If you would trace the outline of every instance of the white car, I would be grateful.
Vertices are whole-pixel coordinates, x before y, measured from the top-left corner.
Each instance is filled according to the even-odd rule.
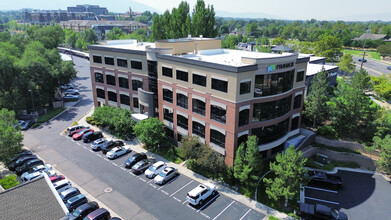
[[[43,175],[43,173],[45,173],[50,177],[57,175],[55,174],[57,173],[53,170],[43,170],[39,171],[26,175],[22,178],[20,178],[24,181],[29,181],[39,177]]]
[[[47,171],[52,169],[52,166],[50,164],[47,164],[43,165],[39,165],[35,167],[30,168],[29,170],[21,175],[21,179],[24,180],[24,176],[25,178],[26,176],[39,171]]]
[[[155,163],[151,166],[145,171],[145,175],[146,177],[151,179],[155,177],[158,174],[165,168],[168,166],[162,161],[159,161]]]
[[[178,175],[178,172],[176,168],[172,167],[167,167],[161,171],[154,179],[155,184],[163,185]]]
[[[116,147],[112,149],[108,152],[107,151],[106,156],[110,159],[114,159],[118,158],[118,157],[128,153],[132,151],[131,150],[129,146],[120,146]]]
[[[106,148],[107,145],[113,141],[111,140],[109,140],[102,138],[99,139],[94,141],[91,145],[92,150],[96,151],[100,151],[102,149]]]
[[[210,183],[205,183],[199,185],[195,188],[189,192],[188,191],[186,199],[190,204],[195,205],[202,205],[206,199],[211,196],[216,195],[217,191],[216,190],[216,186]]]

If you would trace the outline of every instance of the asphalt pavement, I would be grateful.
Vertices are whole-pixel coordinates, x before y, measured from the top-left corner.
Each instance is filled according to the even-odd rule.
[[[369,59],[366,58],[367,60],[368,61],[363,63],[363,68],[368,71],[369,75],[376,76],[380,76],[383,74],[387,74],[387,75],[391,74],[391,70],[388,70],[387,67],[390,66],[391,66],[391,64],[388,64],[388,65],[382,62]],[[359,70],[361,66],[361,62],[358,60],[363,57],[353,56],[353,60],[356,66],[356,70],[358,71]]]

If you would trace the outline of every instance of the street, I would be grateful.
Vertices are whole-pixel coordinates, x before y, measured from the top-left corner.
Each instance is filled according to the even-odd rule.
[[[89,61],[73,56],[78,72],[78,76],[74,83],[81,94],[81,101],[76,105],[52,121],[36,129],[30,130],[24,133],[24,145],[31,149],[48,163],[52,165],[69,179],[73,181],[89,193],[125,219],[244,219],[264,219],[264,215],[222,194],[218,194],[209,200],[201,207],[191,207],[185,200],[187,192],[196,187],[199,183],[184,175],[180,175],[174,180],[163,186],[157,186],[143,175],[138,176],[134,175],[122,166],[124,161],[134,152],[112,161],[107,159],[101,152],[94,152],[90,150],[90,145],[74,141],[70,138],[61,134],[64,129],[87,113],[93,107],[89,67]]]
[[[391,70],[389,70],[388,71],[387,66],[391,66],[391,64],[389,65],[383,64],[385,63],[378,62],[371,60],[367,59],[367,60],[368,61],[363,63],[363,68],[368,71],[369,75],[376,76],[380,76],[383,74],[387,74],[387,75],[391,74]],[[353,60],[356,66],[356,70],[358,71],[359,70],[361,66],[361,62],[359,61],[358,60],[363,57],[353,56]]]

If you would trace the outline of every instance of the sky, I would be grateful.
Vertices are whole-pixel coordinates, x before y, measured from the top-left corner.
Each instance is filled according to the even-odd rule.
[[[376,20],[391,21],[391,0],[376,0],[368,1],[358,0],[257,0],[204,0],[206,4],[213,4],[217,16],[249,17],[250,18],[269,18],[295,20],[307,20],[313,18],[320,20],[328,20],[363,21]],[[163,12],[167,9],[171,9],[178,6],[181,0],[114,0],[110,1],[106,0],[11,0],[0,0],[0,10],[17,10],[23,8],[46,9],[66,9],[67,6],[73,6],[77,4],[96,4],[105,7],[114,12],[125,12],[130,5],[134,11],[140,11],[156,9],[157,12]],[[187,0],[192,10],[197,0]]]

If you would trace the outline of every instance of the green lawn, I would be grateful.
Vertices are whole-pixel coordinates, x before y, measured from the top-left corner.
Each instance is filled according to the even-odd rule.
[[[366,54],[367,57],[368,55],[370,59],[371,58],[378,60],[381,60],[379,53],[374,51],[367,51]],[[363,55],[361,50],[348,50],[346,49],[342,51],[345,53],[349,53],[356,56],[361,56]]]
[[[335,167],[339,167],[356,168],[360,168],[360,165],[357,163],[353,161],[339,161],[331,160],[331,162],[330,163],[323,166],[318,165],[320,164],[315,163],[315,157],[317,156],[313,156],[309,158],[308,159],[305,165],[307,167],[308,167],[316,169],[326,170],[330,171],[334,169]]]
[[[57,115],[66,109],[67,108],[64,107],[60,108],[52,109],[48,110],[47,114],[43,115],[39,117],[37,123],[43,123],[49,120]]]

